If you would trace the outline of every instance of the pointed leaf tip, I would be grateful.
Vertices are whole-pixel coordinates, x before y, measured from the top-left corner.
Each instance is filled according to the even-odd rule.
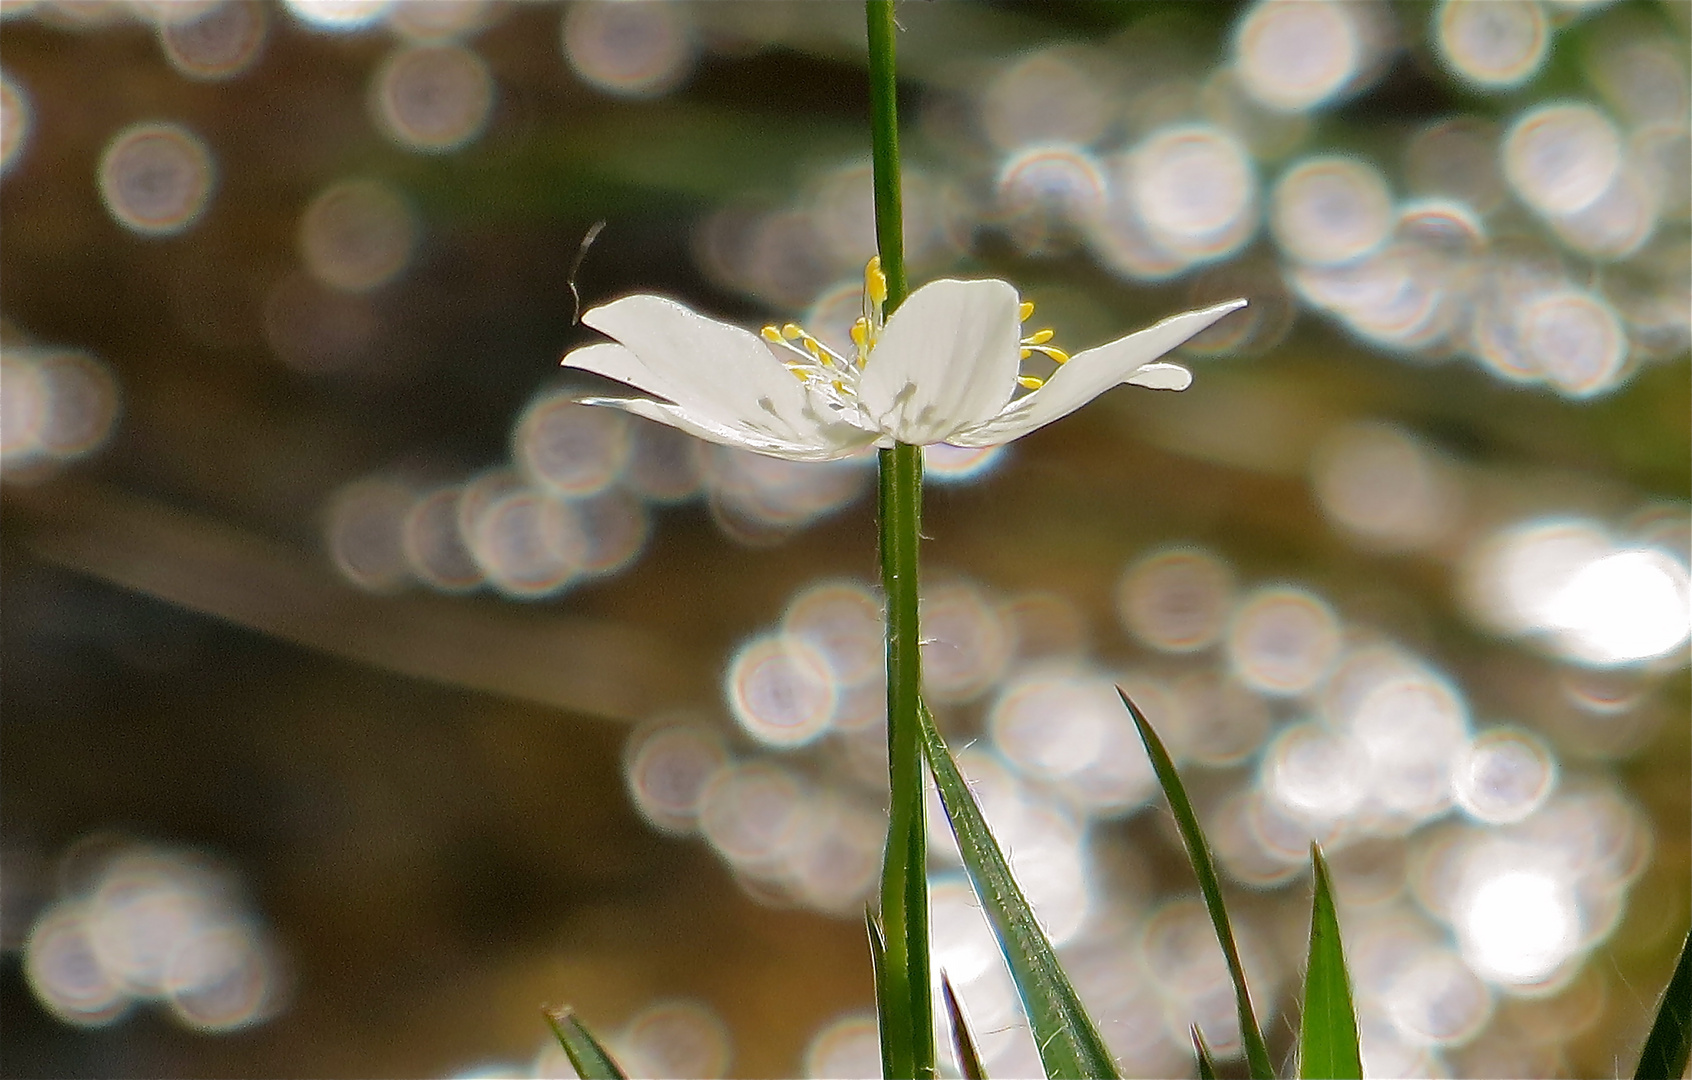
[[[1274,1080],[1273,1067],[1261,1029],[1255,1016],[1231,924],[1221,893],[1220,883],[1207,841],[1173,762],[1164,745],[1148,721],[1122,688],[1117,686],[1118,694],[1134,722],[1177,825],[1228,968],[1235,992],[1236,1004],[1248,1068],[1252,1080]]]
[[[975,1042],[968,1028],[962,1009],[948,975],[942,970],[942,989],[961,1073],[965,1080],[986,1080],[986,1073],[979,1056]]]
[[[1215,1066],[1198,1025],[1194,1024],[1189,1029],[1196,1056],[1199,1080],[1216,1080],[1217,1075]]]
[[[581,1080],[626,1080],[626,1075],[602,1045],[577,1018],[569,1005],[564,1007],[543,1009],[544,1015]]]
[[[1674,1080],[1685,1075],[1692,1043],[1692,932],[1685,940],[1674,971],[1665,990],[1655,1019],[1645,1042],[1635,1074],[1635,1080]]]
[[[1345,963],[1330,874],[1318,844],[1312,842],[1313,891],[1310,936],[1299,1044],[1299,1076],[1308,1080],[1359,1080],[1363,1077],[1358,1032],[1349,976]]]
[[[967,785],[925,705],[917,710],[927,759],[973,888],[998,940],[1022,1002],[1048,1077],[1118,1077],[1117,1064],[1061,965]]]

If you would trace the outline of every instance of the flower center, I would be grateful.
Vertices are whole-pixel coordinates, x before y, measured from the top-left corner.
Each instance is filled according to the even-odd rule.
[[[830,396],[843,405],[855,396],[859,374],[868,362],[885,324],[884,307],[887,296],[887,280],[878,255],[869,259],[864,272],[863,313],[853,324],[850,331],[855,353],[849,358],[834,350],[796,323],[790,322],[779,327],[773,324],[762,327],[761,336],[766,342],[781,347],[793,357],[781,363],[800,380],[818,390],[833,391]],[[1020,359],[1024,360],[1039,352],[1061,366],[1069,360],[1068,354],[1049,344],[1056,332],[1046,327],[1020,339]],[[1040,389],[1045,380],[1029,375],[1019,375],[1016,382],[1030,390]],[[1019,321],[1026,322],[1034,311],[1033,301],[1022,301],[1019,310]]]

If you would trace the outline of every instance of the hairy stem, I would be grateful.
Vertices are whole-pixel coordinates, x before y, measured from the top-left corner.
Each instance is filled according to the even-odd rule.
[[[888,729],[890,772],[890,819],[881,890],[881,917],[886,940],[884,974],[880,1000],[885,1076],[931,1078],[937,1074],[930,975],[921,728],[919,719],[920,671],[918,616],[918,550],[922,492],[922,460],[919,446],[900,444],[880,451],[879,549],[887,609]],[[897,121],[893,0],[866,0],[877,248],[889,290],[884,309],[889,315],[907,295],[902,243],[902,217]]]

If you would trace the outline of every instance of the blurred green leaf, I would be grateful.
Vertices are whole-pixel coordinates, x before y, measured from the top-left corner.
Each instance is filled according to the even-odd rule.
[[[1300,1076],[1309,1080],[1361,1080],[1362,1070],[1356,1018],[1328,869],[1319,847],[1313,843],[1311,849],[1314,880],[1310,939],[1299,1047]]]
[[[941,973],[942,989],[960,1069],[965,1080],[986,1080],[986,1073],[980,1060],[978,1051],[972,1036],[968,1029],[962,1010],[948,975]]]
[[[577,1074],[583,1080],[625,1080],[625,1075],[601,1044],[576,1017],[568,1006],[554,1010],[545,1010],[545,1015]]]
[[[924,704],[920,709],[923,737],[929,763],[972,884],[994,929],[1019,992],[1048,1078],[1115,1077],[1119,1075],[1113,1058],[1061,966],[934,723],[932,715]]]
[[[1692,1041],[1692,933],[1689,933],[1661,1002],[1657,1015],[1645,1042],[1635,1074],[1636,1080],[1675,1080],[1685,1075]]]
[[[1215,1066],[1197,1024],[1190,1026],[1190,1034],[1197,1060],[1199,1080],[1216,1080],[1217,1076]]]
[[[1171,808],[1226,960],[1235,991],[1238,1014],[1250,1076],[1255,1080],[1274,1080],[1273,1068],[1262,1033],[1254,1014],[1243,970],[1208,845],[1170,756],[1149,723],[1119,686],[1118,693],[1133,718],[1154,770]]]

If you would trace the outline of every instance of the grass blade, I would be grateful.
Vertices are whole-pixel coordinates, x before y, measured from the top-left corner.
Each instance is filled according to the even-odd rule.
[[[1688,934],[1674,971],[1664,992],[1658,1013],[1645,1042],[1635,1074],[1636,1080],[1675,1080],[1685,1075],[1692,1039],[1692,934]]]
[[[1199,1080],[1217,1080],[1217,1074],[1207,1046],[1197,1025],[1190,1025],[1190,1033],[1194,1048],[1197,1061]]]
[[[1119,686],[1118,693],[1133,719],[1176,821],[1233,981],[1241,1031],[1250,1077],[1254,1080],[1274,1080],[1273,1068],[1262,1033],[1255,1017],[1234,937],[1224,904],[1213,860],[1199,824],[1170,756],[1149,723]]]
[[[1361,1080],[1363,1075],[1355,1010],[1342,947],[1329,870],[1318,846],[1311,844],[1314,881],[1310,938],[1299,1046],[1300,1077],[1311,1080]]]
[[[948,976],[942,971],[942,989],[960,1069],[964,1080],[987,1080],[986,1073],[980,1060],[977,1048],[968,1028],[959,1002]]]
[[[870,947],[878,1022],[878,1031],[884,1063],[892,1059],[888,1056],[897,1050],[889,1043],[893,1036],[893,1025],[888,1023],[886,1017],[894,997],[894,991],[886,982],[886,944],[884,934],[872,911],[866,905],[865,914],[866,928]]]
[[[1048,1078],[1118,1077],[1115,1062],[1057,959],[964,780],[934,724],[926,705],[919,709],[927,757],[973,888],[992,924],[1024,1006]]]
[[[547,1019],[577,1074],[583,1080],[625,1080],[625,1075],[602,1045],[576,1017],[572,1009],[567,1007],[544,1010]]]

